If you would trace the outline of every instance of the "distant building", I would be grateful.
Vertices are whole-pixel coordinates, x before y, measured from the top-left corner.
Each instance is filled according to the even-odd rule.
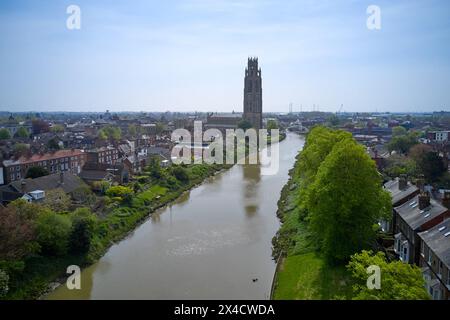
[[[261,70],[258,66],[258,58],[248,58],[248,65],[245,71],[244,88],[244,99],[243,103],[244,115],[243,117],[252,124],[253,128],[257,129],[261,129],[263,127],[262,120],[262,85]]]
[[[450,131],[430,131],[432,132],[428,132],[427,136],[430,141],[435,142],[448,142],[449,140],[450,135]]]
[[[101,164],[113,165],[119,162],[119,152],[117,148],[110,146],[106,146],[108,147],[101,147],[89,150],[86,152],[87,156],[86,161],[90,164],[98,164],[103,165]]]

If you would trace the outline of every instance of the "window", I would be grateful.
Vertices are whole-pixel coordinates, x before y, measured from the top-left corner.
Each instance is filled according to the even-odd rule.
[[[438,268],[438,275],[441,279],[442,277],[443,265],[442,261],[439,261]]]
[[[450,269],[448,269],[447,274],[447,285],[450,286]]]
[[[428,262],[431,266],[432,257],[432,253],[430,249],[428,249]]]
[[[423,258],[424,256],[424,243],[425,242],[421,241],[421,247],[420,252],[422,256]]]

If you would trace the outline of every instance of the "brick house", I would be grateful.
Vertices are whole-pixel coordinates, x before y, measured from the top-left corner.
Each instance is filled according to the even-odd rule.
[[[422,272],[424,276],[427,290],[431,297],[436,300],[450,300],[450,218],[425,231],[418,234],[421,242],[419,261],[419,265],[422,269]]]
[[[394,250],[401,260],[408,263],[419,265],[420,239],[418,234],[435,226],[443,221],[450,216],[450,211],[445,207],[436,201],[430,198],[429,193],[423,192],[399,206],[394,208],[394,222],[395,220],[394,231],[395,237]]]
[[[110,146],[106,146],[108,147],[101,147],[94,149],[89,150],[86,152],[87,156],[86,162],[90,164],[98,164],[102,165],[105,164],[110,165],[114,165],[119,162],[119,152],[117,148]]]
[[[25,178],[29,168],[34,167],[41,167],[47,170],[51,174],[63,171],[67,171],[74,174],[79,174],[86,160],[86,155],[82,150],[74,149],[67,149],[65,150],[59,150],[54,152],[42,154],[35,154],[30,157],[23,156],[16,160],[7,160],[3,161],[3,172],[5,183],[9,183],[15,181],[20,180]]]

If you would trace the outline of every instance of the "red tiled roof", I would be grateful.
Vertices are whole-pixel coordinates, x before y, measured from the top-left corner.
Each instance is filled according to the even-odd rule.
[[[78,156],[83,154],[85,153],[81,150],[77,149],[71,150],[73,149],[68,149],[64,150],[59,150],[51,153],[41,154],[35,154],[30,157],[26,157],[24,156],[20,157],[17,161],[13,161],[13,165],[21,164],[34,163],[34,162],[50,160],[62,158],[67,157]]]

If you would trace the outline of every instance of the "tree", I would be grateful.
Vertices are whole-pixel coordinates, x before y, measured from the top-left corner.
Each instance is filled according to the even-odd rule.
[[[154,179],[160,179],[162,176],[162,170],[160,164],[160,160],[158,156],[154,156],[150,158],[150,162],[148,168],[147,166],[147,170]]]
[[[51,132],[56,133],[63,133],[64,131],[65,130],[63,125],[55,124],[57,125],[53,125],[50,129]]]
[[[44,255],[55,256],[62,256],[67,253],[72,224],[69,216],[57,214],[51,211],[48,211],[38,217],[37,222],[37,240],[40,245]]]
[[[188,173],[186,169],[180,166],[176,166],[172,169],[172,173],[176,179],[182,182],[187,182],[189,181],[189,177]]]
[[[397,126],[392,129],[392,136],[395,137],[399,136],[403,136],[407,135],[407,129],[402,126]]]
[[[36,250],[35,244],[36,234],[35,227],[32,219],[26,214],[18,210],[13,206],[8,206],[10,207],[0,209],[0,260],[22,260],[28,255]]]
[[[9,278],[8,274],[4,271],[0,269],[0,298],[4,297],[7,294],[9,290],[8,282],[9,284]]]
[[[375,238],[375,231],[374,226],[380,218],[388,218],[391,211],[391,202],[390,195],[382,189],[380,176],[374,163],[367,154],[364,148],[353,140],[344,140],[336,144],[320,166],[314,183],[307,190],[307,206],[309,211],[310,227],[326,257],[333,262],[345,262],[354,253],[368,246]]]
[[[131,136],[135,137],[133,136],[136,136],[138,131],[136,125],[132,124],[131,123],[128,127],[128,132]]]
[[[424,155],[422,159],[418,164],[419,167],[423,173],[427,181],[432,182],[436,181],[443,173],[447,171],[443,159],[435,152],[429,152]]]
[[[278,129],[279,129],[279,128],[278,124],[276,120],[268,120],[267,125],[267,130]]]
[[[15,137],[23,138],[27,138],[29,137],[29,133],[27,129],[24,127],[20,127],[17,131],[15,135],[17,136]]]
[[[244,130],[244,131],[252,127],[252,125],[248,120],[244,119],[243,119],[239,121],[237,125],[238,127],[239,128]]]
[[[354,299],[369,300],[405,300],[430,299],[425,289],[425,283],[420,269],[416,266],[399,261],[387,262],[385,254],[381,252],[374,254],[370,251],[364,251],[353,255],[347,267],[356,283],[353,288],[355,293]],[[367,268],[373,265],[380,267],[380,289],[368,289],[367,282],[368,277]]]
[[[50,175],[49,174],[48,170],[43,167],[37,166],[32,166],[34,167],[30,167],[27,171],[26,176],[25,178],[29,178],[33,179],[48,175]]]
[[[11,135],[9,130],[5,128],[1,128],[0,131],[0,140],[4,140],[12,138],[11,137]]]
[[[163,123],[159,122],[157,124],[156,122],[155,129],[155,133],[159,135],[163,132],[165,127]]]
[[[299,169],[298,171],[303,181],[305,188],[314,181],[318,170],[320,166],[336,144],[341,141],[352,139],[352,135],[350,133],[340,130],[333,130],[320,126],[316,126],[307,135],[305,146],[299,157]]]
[[[99,131],[98,137],[101,139],[106,140],[105,137],[110,140],[113,141],[117,141],[121,139],[121,130],[119,127],[115,127],[110,125],[103,128]]]
[[[387,145],[388,149],[390,152],[394,151],[398,152],[402,154],[407,154],[412,146],[413,146],[418,143],[417,133],[413,132],[409,132],[408,134],[404,135],[400,135],[394,136],[391,140]]]
[[[70,237],[70,250],[72,253],[79,254],[87,253],[89,251],[95,227],[97,221],[96,216],[92,214],[90,210],[86,208],[80,208],[71,214],[72,220],[72,229]]]
[[[63,189],[59,188],[56,189],[47,191],[45,195],[45,198],[42,204],[48,207],[52,210],[56,212],[63,212],[68,210],[71,203],[71,201],[70,196],[67,195]]]
[[[15,143],[13,147],[13,153],[15,158],[17,159],[21,157],[22,156],[28,156],[30,153],[30,147],[28,144],[20,143]]]
[[[60,148],[60,146],[58,142],[55,138],[53,138],[48,141],[47,145],[50,150],[59,150]]]
[[[95,202],[96,198],[92,191],[91,190],[87,185],[82,185],[74,190],[72,193],[72,199],[76,201],[85,204],[91,204]]]
[[[123,186],[112,186],[106,191],[106,195],[111,198],[118,197],[125,202],[127,202],[131,201],[133,194],[133,190],[130,188]]]

